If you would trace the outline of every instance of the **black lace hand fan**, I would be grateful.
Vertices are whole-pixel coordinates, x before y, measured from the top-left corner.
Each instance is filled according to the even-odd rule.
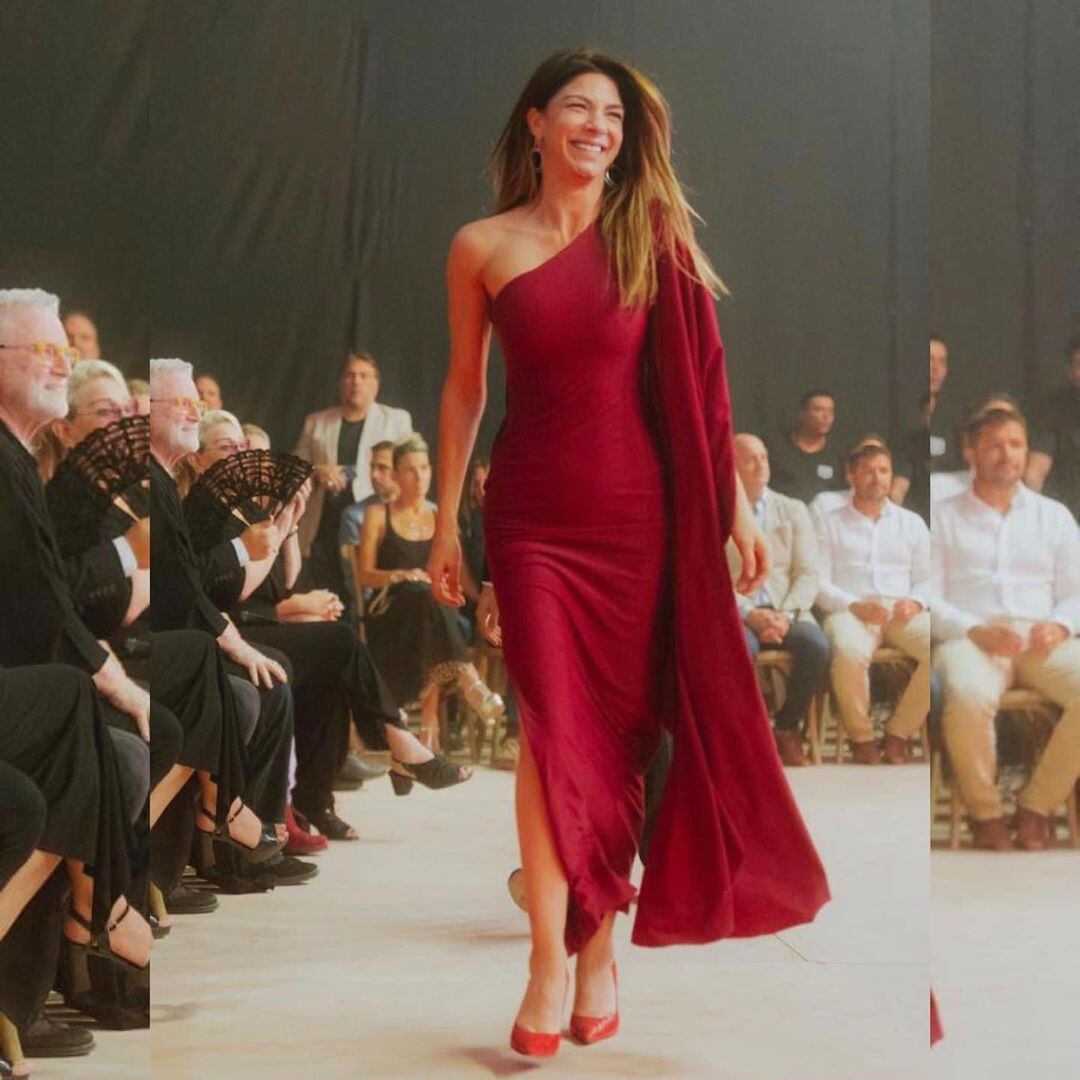
[[[313,471],[311,464],[293,455],[278,451],[245,450],[220,460],[197,479],[184,502],[184,509],[192,545],[196,551],[203,551],[226,539],[230,519],[238,519],[247,527],[253,515],[244,512],[245,504],[254,503],[271,520],[293,499]]]
[[[65,558],[77,554],[97,544],[107,535],[116,534],[115,520],[118,510],[133,521],[142,515],[123,502],[124,494],[141,487],[148,475],[149,437],[149,421],[145,415],[125,418],[96,430],[69,452],[46,487],[46,496],[61,551]]]

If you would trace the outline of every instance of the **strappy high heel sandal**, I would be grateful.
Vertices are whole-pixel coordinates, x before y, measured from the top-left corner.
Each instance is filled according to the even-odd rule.
[[[243,804],[229,817],[224,825],[218,825],[214,814],[200,800],[198,810],[203,816],[215,823],[212,830],[203,829],[196,825],[200,833],[240,850],[245,862],[252,864],[260,863],[270,858],[281,850],[286,841],[278,839],[276,831],[272,825],[262,822],[259,843],[254,847],[250,847],[232,836],[228,827],[237,819],[244,808]]]
[[[91,936],[89,942],[83,943],[73,941],[68,937],[68,942],[72,949],[80,951],[87,957],[95,957],[114,964],[134,973],[146,974],[149,970],[149,965],[139,965],[113,951],[108,935],[117,929],[133,909],[125,899],[125,906],[120,915],[101,932],[94,934],[91,923],[80,915],[69,894],[64,906],[64,917],[71,920],[88,932]]]
[[[431,789],[439,789],[453,786],[471,778],[472,774],[471,770],[467,770],[465,775],[461,775],[461,769],[437,753],[432,759],[421,763],[406,764],[393,757],[389,774],[395,795],[402,796],[410,794],[414,781]]]
[[[355,828],[339,817],[333,807],[327,807],[319,811],[310,810],[294,805],[294,812],[298,813],[310,824],[317,828],[320,834],[329,840],[338,841],[356,841],[360,839],[358,832]],[[350,836],[350,830],[354,835]]]
[[[479,678],[463,690],[466,701],[488,729],[494,723],[505,715],[505,703],[500,695],[489,688]]]

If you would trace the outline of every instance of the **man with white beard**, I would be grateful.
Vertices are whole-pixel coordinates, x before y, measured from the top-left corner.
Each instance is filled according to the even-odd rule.
[[[198,449],[198,425],[204,406],[198,396],[191,365],[180,359],[151,359],[150,364],[150,447],[151,513],[154,535],[154,561],[150,624],[154,631],[187,628],[202,629],[216,639],[232,676],[247,676],[260,692],[260,709],[255,731],[249,740],[244,801],[265,822],[274,824],[283,840],[290,749],[293,735],[293,704],[284,656],[254,649],[211,600],[205,591],[205,577],[244,567],[243,594],[258,586],[272,563],[281,540],[273,523],[256,524],[235,541],[227,541],[198,556],[192,548],[174,476],[175,467],[188,454]],[[231,886],[244,887],[241,879],[270,877],[273,884],[296,884],[316,875],[316,867],[279,854],[259,864],[256,872],[232,863],[231,853],[221,852],[218,861],[229,868]]]

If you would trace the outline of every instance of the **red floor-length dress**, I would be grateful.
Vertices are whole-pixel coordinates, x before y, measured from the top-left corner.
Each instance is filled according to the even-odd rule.
[[[507,413],[495,444],[485,497],[485,534],[489,566],[500,607],[506,661],[518,698],[522,722],[536,760],[558,850],[570,884],[567,947],[577,952],[612,908],[625,910],[634,893],[629,879],[643,820],[643,773],[665,722],[675,731],[675,758],[640,900],[634,941],[654,945],[764,932],[810,918],[827,896],[825,879],[781,774],[735,610],[717,523],[714,565],[699,589],[726,598],[735,630],[691,671],[682,671],[676,613],[680,554],[671,470],[695,465],[671,459],[670,421],[646,386],[650,310],[622,308],[609,271],[601,229],[595,223],[555,256],[507,283],[490,304],[490,315],[507,364]],[[734,766],[747,774],[742,782],[769,804],[761,815],[768,868],[758,875],[752,826],[724,801],[724,766],[711,770],[708,759],[726,756],[710,735],[694,728],[734,725],[753,731],[737,733]],[[708,666],[738,667],[738,701],[693,722],[688,687]],[[795,899],[784,898],[785,851],[796,851],[789,880]],[[737,899],[741,870],[750,870],[750,897]],[[760,897],[760,918],[745,911]],[[699,482],[711,485],[706,463]],[[708,789],[672,793],[672,787]]]

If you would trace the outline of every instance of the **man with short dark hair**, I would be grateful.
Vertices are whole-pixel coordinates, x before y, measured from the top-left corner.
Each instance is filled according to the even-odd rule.
[[[936,654],[944,685],[943,731],[954,775],[968,811],[976,848],[1005,851],[1013,846],[996,781],[995,717],[1002,696],[1012,685],[1037,690],[1064,709],[1035,771],[1018,798],[1016,845],[1029,850],[1045,848],[1050,841],[1050,819],[1080,778],[1080,594],[1080,530],[1065,506],[1025,487],[1022,480],[1028,449],[1026,422],[1015,410],[992,408],[976,415],[967,430],[967,453],[975,474],[968,490],[935,505],[932,550],[933,632],[942,645]]]
[[[195,379],[195,386],[200,399],[205,405],[208,410],[220,410],[224,408],[220,385],[213,376],[206,374],[200,374]]]
[[[843,469],[839,454],[828,441],[835,421],[835,399],[829,391],[815,388],[802,396],[794,429],[770,441],[768,448],[772,489],[808,504],[820,492],[843,487]]]
[[[889,764],[902,764],[910,760],[909,740],[919,731],[928,713],[930,668],[929,563],[930,531],[919,516],[894,504],[888,496],[892,480],[891,454],[882,445],[868,444],[854,450],[848,463],[853,486],[851,501],[819,518],[820,582],[817,604],[826,612],[825,631],[832,647],[832,685],[857,764],[877,764],[881,758],[870,717],[869,671],[874,651],[883,644],[898,648],[916,661],[916,668],[886,727],[883,756]]]
[[[1062,501],[1080,520],[1080,335],[1069,340],[1066,347],[1066,385],[1052,388],[1038,398],[1031,409],[1033,428],[1029,458],[1024,478],[1029,487]]]
[[[66,313],[63,318],[63,326],[70,346],[76,349],[79,354],[80,359],[101,359],[101,350],[97,328],[92,318],[85,311],[73,310]]]
[[[310,586],[330,589],[340,596],[346,591],[338,538],[341,513],[349,505],[363,500],[374,491],[368,466],[371,446],[380,441],[399,441],[412,431],[412,418],[406,410],[387,406],[377,402],[380,380],[379,366],[372,354],[356,350],[345,359],[339,381],[340,405],[307,415],[294,453],[315,465],[313,491],[299,529],[300,550],[307,561],[307,574]]]
[[[367,508],[372,505],[389,503],[397,494],[397,486],[393,479],[393,460],[394,441],[383,440],[372,446],[369,469],[372,493],[360,501],[349,506],[342,512],[339,530],[339,544],[343,549],[343,557],[349,558],[349,550],[359,543],[364,518]]]

